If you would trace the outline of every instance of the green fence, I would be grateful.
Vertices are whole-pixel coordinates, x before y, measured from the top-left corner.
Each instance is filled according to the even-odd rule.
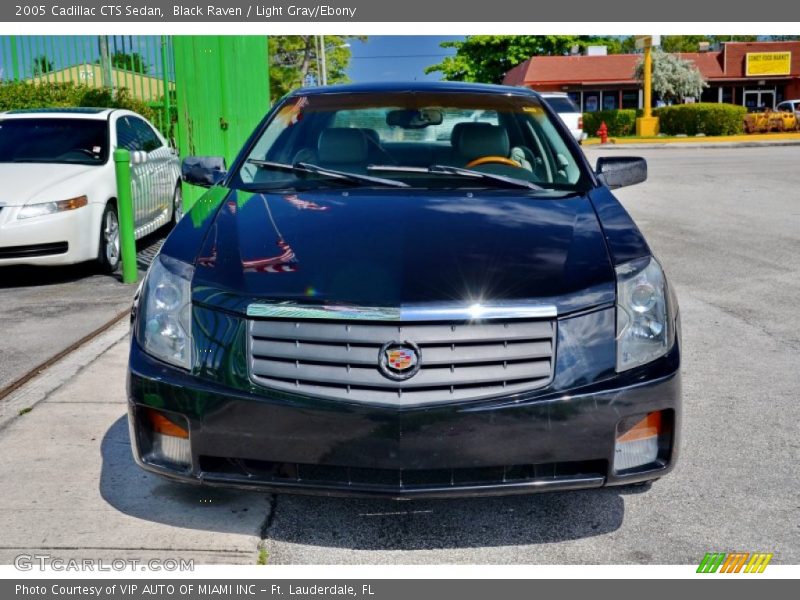
[[[174,106],[175,84],[171,37],[167,36],[0,36],[0,83],[24,83],[60,89],[63,104],[81,104],[84,97],[96,102],[105,98],[111,103],[129,104],[133,109],[140,108],[169,139],[176,139]],[[74,87],[83,90],[106,90],[108,95],[69,93],[64,89]]]

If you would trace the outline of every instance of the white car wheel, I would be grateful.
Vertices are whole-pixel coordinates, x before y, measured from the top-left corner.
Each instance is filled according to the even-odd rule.
[[[101,224],[98,261],[102,270],[109,273],[114,272],[119,266],[121,261],[120,234],[118,215],[114,203],[108,203],[104,211]]]

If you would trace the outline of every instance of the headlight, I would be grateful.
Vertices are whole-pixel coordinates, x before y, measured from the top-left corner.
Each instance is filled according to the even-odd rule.
[[[616,370],[620,372],[644,364],[662,356],[669,350],[672,333],[670,329],[666,284],[663,272],[657,261],[653,257],[635,260],[616,267],[617,289],[617,362]]]
[[[88,201],[86,195],[74,198],[58,201],[25,204],[16,217],[19,219],[23,219],[58,213],[76,209],[87,205]]]
[[[192,344],[191,331],[191,281],[194,267],[170,257],[159,255],[150,267],[143,290],[144,294],[138,301],[139,339],[145,350],[152,355],[174,365],[188,369],[191,365]]]

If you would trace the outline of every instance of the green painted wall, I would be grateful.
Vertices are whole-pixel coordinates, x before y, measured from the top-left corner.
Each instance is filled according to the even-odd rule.
[[[268,110],[270,104],[267,36],[173,36],[173,44],[178,124],[177,140],[181,158],[191,155],[209,155],[224,156],[229,166],[245,141]],[[187,210],[202,194],[204,189],[184,184],[184,200]]]

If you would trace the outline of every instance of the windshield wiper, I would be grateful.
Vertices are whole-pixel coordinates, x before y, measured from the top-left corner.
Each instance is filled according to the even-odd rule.
[[[427,167],[406,166],[398,165],[372,165],[366,168],[370,171],[412,173],[421,173],[439,175],[452,175],[501,183],[508,187],[536,190],[543,190],[544,188],[526,180],[478,171],[470,169],[446,165],[431,165]]]
[[[309,163],[302,162],[290,164],[271,161],[254,159],[248,159],[247,162],[263,169],[271,169],[288,171],[294,173],[318,175],[327,178],[359,184],[371,184],[390,187],[400,187],[405,188],[410,185],[399,181],[377,177],[375,177],[330,169]]]

